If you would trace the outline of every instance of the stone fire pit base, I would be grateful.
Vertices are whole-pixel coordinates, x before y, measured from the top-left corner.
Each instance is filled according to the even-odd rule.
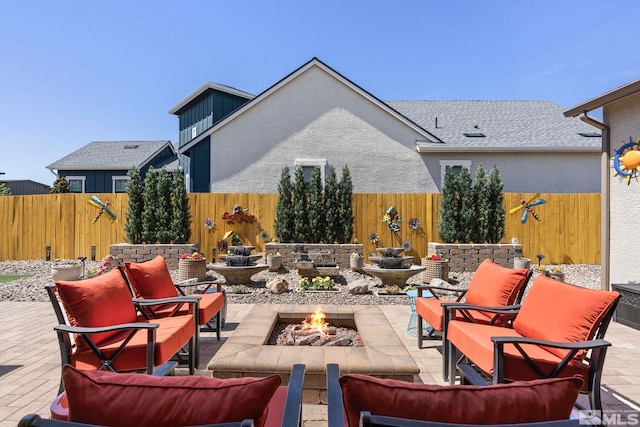
[[[256,305],[209,362],[208,367],[216,378],[225,378],[249,376],[265,376],[277,373],[283,377],[283,383],[287,383],[291,367],[296,363],[302,363],[306,365],[303,398],[303,402],[307,404],[326,403],[326,364],[331,363],[339,363],[341,373],[363,373],[382,378],[390,378],[413,382],[415,377],[420,371],[398,336],[378,306],[348,306],[338,305],[322,306],[321,310],[326,314],[328,323],[333,319],[353,320],[362,340],[363,347],[323,347],[266,345],[273,326],[277,321],[298,322],[313,313],[318,307],[311,305],[272,304],[274,305]]]

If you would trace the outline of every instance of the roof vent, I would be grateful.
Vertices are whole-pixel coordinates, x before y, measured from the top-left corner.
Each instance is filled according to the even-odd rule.
[[[135,149],[139,147],[139,145],[137,144],[129,144],[124,146],[124,149]]]
[[[462,134],[466,137],[477,138],[484,138],[485,136],[483,133],[479,132],[466,132],[468,133],[464,133]]]
[[[578,135],[585,137],[595,138],[596,137],[601,137],[601,134],[596,132],[579,132]]]

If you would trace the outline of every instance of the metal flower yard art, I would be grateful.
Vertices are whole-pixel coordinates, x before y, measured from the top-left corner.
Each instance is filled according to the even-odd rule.
[[[521,199],[521,205],[511,209],[509,212],[510,214],[514,214],[524,209],[523,214],[521,218],[521,223],[525,224],[528,218],[529,214],[538,221],[540,221],[540,218],[533,208],[534,207],[546,203],[546,199],[540,197],[540,193],[536,193],[532,198],[527,201],[525,199]]]
[[[387,210],[383,216],[381,221],[384,223],[387,223],[390,230],[396,233],[400,231],[400,225],[399,225],[402,221],[402,217],[398,213],[394,206],[390,206]]]
[[[635,141],[630,140],[627,144],[621,141],[621,146],[612,158],[614,171],[614,176],[619,176],[621,181],[625,180],[628,186],[632,178],[637,181],[640,174],[640,135],[638,135]]]

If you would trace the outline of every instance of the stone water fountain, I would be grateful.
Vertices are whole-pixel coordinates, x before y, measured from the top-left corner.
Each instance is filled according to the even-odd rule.
[[[373,256],[368,259],[378,264],[376,265],[368,265],[363,267],[363,271],[382,280],[382,285],[397,285],[403,288],[409,278],[425,270],[426,267],[411,264],[414,256],[399,256],[405,250],[402,248],[377,248],[377,250],[382,256]]]
[[[259,255],[252,255],[251,252],[256,248],[253,246],[238,245],[229,247],[229,253],[225,254],[221,254],[217,256],[225,262],[212,263],[207,265],[207,269],[211,270],[223,276],[227,284],[246,284],[250,282],[251,276],[268,268],[268,264],[258,263],[255,262],[263,256]]]

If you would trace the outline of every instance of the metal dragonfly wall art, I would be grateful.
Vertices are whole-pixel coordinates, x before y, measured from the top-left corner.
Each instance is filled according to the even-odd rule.
[[[509,213],[514,214],[520,211],[520,210],[524,210],[521,219],[521,223],[524,224],[526,223],[529,215],[531,215],[535,220],[540,221],[540,218],[533,208],[534,207],[546,203],[546,199],[540,197],[540,193],[536,193],[533,197],[528,200],[521,199],[521,204],[514,208],[510,209]]]

